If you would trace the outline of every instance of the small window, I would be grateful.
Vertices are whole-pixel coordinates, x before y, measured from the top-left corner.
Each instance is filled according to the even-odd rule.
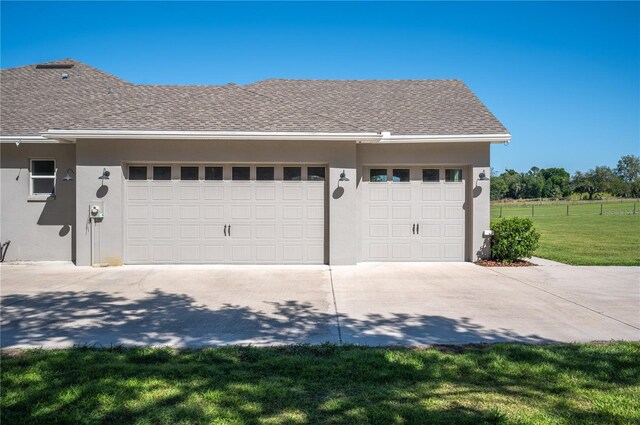
[[[273,181],[274,179],[274,167],[256,167],[256,180],[261,181]]]
[[[445,169],[445,181],[448,182],[461,182],[462,180],[462,169]]]
[[[171,180],[171,167],[169,166],[154,166],[153,169],[153,180]]]
[[[410,170],[408,169],[393,169],[393,182],[409,182],[410,180]]]
[[[307,172],[307,179],[310,181],[324,181],[325,179],[325,167],[308,167]]]
[[[301,181],[301,167],[284,167],[283,174],[283,180],[286,181]]]
[[[181,180],[199,180],[199,167],[195,166],[185,166],[181,167]]]
[[[209,166],[205,167],[205,180],[219,180],[217,181],[223,180],[223,167],[219,166]]]
[[[422,181],[425,182],[439,182],[440,179],[439,174],[439,169],[423,169],[422,172]]]
[[[250,167],[232,167],[232,180],[241,181],[246,181],[250,180]]]
[[[370,169],[370,182],[387,182],[387,170],[385,169]]]
[[[55,160],[49,159],[45,160],[31,160],[31,196],[51,196],[55,195],[55,183],[56,167]]]
[[[129,180],[147,180],[147,167],[145,166],[130,166],[129,169]]]

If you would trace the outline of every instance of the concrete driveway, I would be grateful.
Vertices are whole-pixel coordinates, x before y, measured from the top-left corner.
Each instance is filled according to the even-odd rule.
[[[270,345],[274,344],[339,342],[375,345],[489,342],[502,341],[542,342],[561,341],[565,342],[618,339],[640,340],[640,267],[579,267],[552,265],[524,268],[488,269],[468,263],[363,264],[356,266],[133,266],[97,269],[62,263],[0,265],[2,318],[1,347],[62,347],[78,344],[168,345],[177,347],[234,344]]]

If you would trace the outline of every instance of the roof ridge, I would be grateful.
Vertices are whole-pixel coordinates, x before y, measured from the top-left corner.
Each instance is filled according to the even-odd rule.
[[[301,111],[307,112],[325,119],[331,120],[338,123],[352,127],[362,132],[366,132],[367,130],[356,125],[351,123],[340,120],[330,116],[319,113],[308,108],[300,108],[299,106],[284,102],[283,100],[279,99],[260,93],[251,90],[245,86],[236,86],[240,89],[262,97],[268,98],[270,100],[293,107]]]

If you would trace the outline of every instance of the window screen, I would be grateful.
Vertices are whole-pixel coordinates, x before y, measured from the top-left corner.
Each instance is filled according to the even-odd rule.
[[[308,175],[307,178],[310,181],[324,181],[325,179],[325,167],[308,167],[307,172]]]
[[[385,169],[370,169],[370,182],[387,182],[387,170]]]
[[[461,182],[462,180],[462,169],[445,169],[445,181],[448,182]]]
[[[209,166],[205,167],[205,180],[223,180],[223,167],[217,166]]]
[[[130,166],[129,169],[129,180],[147,180],[147,167],[145,166]]]
[[[246,181],[250,180],[250,167],[232,167],[232,180],[242,181]]]
[[[153,169],[153,180],[171,180],[171,167],[169,166],[154,166]]]
[[[410,180],[410,170],[408,169],[393,169],[393,182],[409,182]]]
[[[422,181],[425,182],[439,182],[439,169],[423,169],[422,172]]]
[[[301,179],[301,167],[284,167],[283,172],[283,180],[288,181],[300,181]]]
[[[274,167],[256,167],[256,180],[261,181],[270,181],[274,180]]]
[[[55,194],[55,179],[56,169],[55,160],[31,160],[31,176],[30,174],[31,182],[31,195],[45,195],[50,196]]]
[[[181,167],[181,180],[199,180],[199,167],[195,166],[185,166]]]

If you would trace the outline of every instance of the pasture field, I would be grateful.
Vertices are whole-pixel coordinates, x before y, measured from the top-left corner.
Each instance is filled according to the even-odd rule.
[[[539,257],[574,265],[607,265],[640,266],[640,201],[625,201],[601,202],[589,202],[569,203],[569,213],[567,217],[567,203],[544,203],[524,205],[523,203],[503,204],[491,204],[491,221],[500,219],[500,209],[503,217],[518,216],[531,218],[537,230],[541,232],[540,246],[534,255]]]

